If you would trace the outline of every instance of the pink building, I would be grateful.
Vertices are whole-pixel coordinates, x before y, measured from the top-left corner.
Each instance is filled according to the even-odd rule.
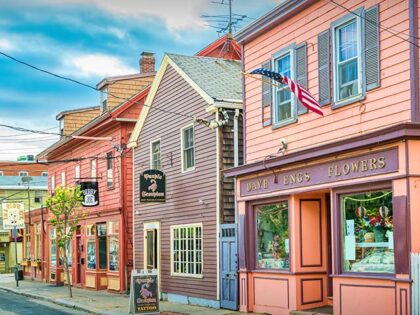
[[[281,314],[331,305],[337,315],[420,314],[420,260],[420,165],[418,158],[420,151],[419,46],[418,1],[379,0],[339,0],[333,1],[295,0],[286,1],[238,33],[236,39],[242,47],[244,72],[262,67],[286,74],[306,87],[323,106],[324,117],[305,111],[286,88],[250,77],[244,77],[244,165],[225,171],[225,175],[236,178],[237,218],[239,229],[239,273],[240,311]]]

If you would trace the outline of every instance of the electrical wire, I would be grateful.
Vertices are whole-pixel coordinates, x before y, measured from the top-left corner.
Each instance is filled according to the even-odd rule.
[[[21,133],[19,134],[4,135],[0,135],[0,138],[4,138],[17,137],[29,135],[33,134],[31,133]],[[52,127],[47,129],[41,130],[43,131],[47,131],[58,128],[56,127]]]

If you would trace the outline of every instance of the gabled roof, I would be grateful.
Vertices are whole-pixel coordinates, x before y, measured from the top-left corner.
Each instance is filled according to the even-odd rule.
[[[97,89],[99,90],[103,88],[106,85],[114,83],[117,81],[133,79],[138,79],[140,78],[153,76],[157,73],[153,72],[149,72],[145,73],[140,73],[124,75],[107,77],[100,81],[96,86]]]
[[[58,120],[62,118],[63,116],[67,114],[83,112],[88,111],[100,109],[100,107],[98,106],[90,106],[92,107],[78,108],[70,110],[67,110],[63,111],[56,115],[56,119]]]
[[[241,64],[239,61],[208,57],[196,56],[186,56],[174,54],[165,54],[156,76],[153,82],[145,103],[128,144],[129,148],[135,147],[142,128],[161,82],[168,65],[171,65],[177,72],[182,77],[197,91],[209,105],[217,105],[221,103],[229,104],[232,107],[242,108],[242,93]]]
[[[241,48],[234,39],[230,35],[226,34],[213,42],[195,54],[197,56],[220,57],[228,59],[239,60],[241,59]],[[223,52],[224,49],[229,49],[231,52]]]

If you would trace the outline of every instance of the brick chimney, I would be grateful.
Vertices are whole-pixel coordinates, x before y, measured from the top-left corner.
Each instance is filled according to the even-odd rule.
[[[155,60],[154,53],[145,51],[140,54],[139,64],[140,68],[140,73],[148,73],[155,72]]]

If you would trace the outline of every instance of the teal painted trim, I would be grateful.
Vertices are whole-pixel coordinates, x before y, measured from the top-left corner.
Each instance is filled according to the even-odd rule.
[[[183,304],[194,305],[213,308],[218,309],[220,309],[220,301],[207,299],[203,298],[193,297],[175,294],[169,293],[161,293],[162,300],[174,303]]]

